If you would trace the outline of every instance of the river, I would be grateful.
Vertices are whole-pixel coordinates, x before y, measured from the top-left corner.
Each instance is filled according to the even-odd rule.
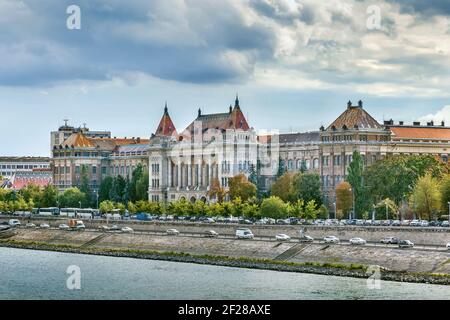
[[[0,299],[171,299],[339,299],[450,299],[450,286],[445,286],[381,281],[379,289],[369,289],[365,279],[361,279],[319,275],[246,269],[172,262],[99,256],[5,248],[0,248]]]

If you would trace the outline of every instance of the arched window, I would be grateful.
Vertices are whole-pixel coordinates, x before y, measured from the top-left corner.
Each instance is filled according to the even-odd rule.
[[[318,169],[319,167],[319,159],[317,158],[316,157],[313,161],[313,167],[314,169]]]

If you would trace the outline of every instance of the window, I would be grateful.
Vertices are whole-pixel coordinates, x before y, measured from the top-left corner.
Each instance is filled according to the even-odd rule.
[[[97,167],[96,166],[92,166],[92,174],[95,175],[97,174]]]

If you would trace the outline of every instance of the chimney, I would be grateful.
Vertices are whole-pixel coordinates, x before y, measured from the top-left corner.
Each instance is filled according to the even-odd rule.
[[[358,105],[361,109],[363,107],[363,103],[362,100],[360,100],[358,101]]]
[[[442,128],[443,127],[445,126],[445,122],[443,120],[441,123]]]
[[[347,104],[347,105],[349,109],[352,105],[352,102],[349,100]]]

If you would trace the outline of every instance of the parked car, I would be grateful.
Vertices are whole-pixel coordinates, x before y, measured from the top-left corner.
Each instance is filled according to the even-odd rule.
[[[401,226],[409,226],[411,222],[410,220],[405,220],[401,221]]]
[[[70,227],[66,224],[60,224],[58,228],[61,230],[68,230],[69,228]]]
[[[399,248],[410,248],[414,247],[414,243],[409,240],[400,240],[398,244]]]
[[[379,242],[386,244],[398,244],[399,239],[395,237],[388,237],[383,239]]]
[[[17,227],[21,225],[21,222],[19,220],[15,219],[10,219],[8,223],[9,225],[9,226],[13,227]]]
[[[24,226],[27,228],[36,228],[36,225],[33,223],[28,223]]]
[[[441,223],[441,227],[449,227],[450,223],[449,225],[449,221],[444,221]]]
[[[351,245],[362,245],[366,244],[366,240],[363,239],[358,237],[354,237],[356,238],[351,238],[349,241]]]
[[[166,229],[166,233],[167,235],[171,235],[178,236],[179,235],[179,231],[176,229],[168,229],[167,231]]]
[[[429,224],[430,227],[437,227],[441,226],[441,222],[437,220],[433,220],[435,221],[430,221]]]
[[[298,239],[300,240],[298,241],[303,242],[313,242],[314,240],[314,238],[308,235],[304,235]]]
[[[254,237],[254,235],[250,229],[246,228],[240,228],[236,229],[236,234],[235,234],[237,239],[253,239]]]
[[[128,227],[124,227],[120,230],[124,233],[133,233],[134,231],[132,228]]]
[[[421,220],[423,221],[420,221],[420,226],[423,227],[428,227],[429,226],[429,222],[425,220]]]
[[[205,231],[205,237],[214,238],[218,237],[219,235],[216,231],[212,230],[209,230]]]
[[[421,221],[416,219],[415,219],[411,221],[410,226],[415,227],[421,226]]]
[[[276,224],[281,225],[286,225],[290,223],[287,219],[278,219],[277,221],[276,219]]]
[[[212,218],[207,218],[202,222],[207,223],[215,223],[216,221]]]
[[[375,226],[381,226],[381,221],[379,220],[372,220],[372,225]]]
[[[43,224],[40,224],[39,228],[46,229],[50,228],[50,225],[46,223],[41,223]]]
[[[110,230],[110,227],[106,225],[102,225],[98,226],[98,229],[101,231],[106,231]]]
[[[401,224],[400,220],[394,220],[391,225],[394,226],[400,226]]]
[[[323,239],[325,243],[338,243],[340,242],[339,238],[338,238],[335,236],[325,236],[327,237],[323,237],[325,238]]]
[[[450,242],[446,244],[446,249],[449,250],[450,250]]]
[[[285,234],[277,234],[275,237],[276,240],[279,241],[290,241],[291,239],[291,237]]]
[[[116,225],[111,225],[113,226],[109,227],[109,230],[112,231],[118,231],[121,229]]]

